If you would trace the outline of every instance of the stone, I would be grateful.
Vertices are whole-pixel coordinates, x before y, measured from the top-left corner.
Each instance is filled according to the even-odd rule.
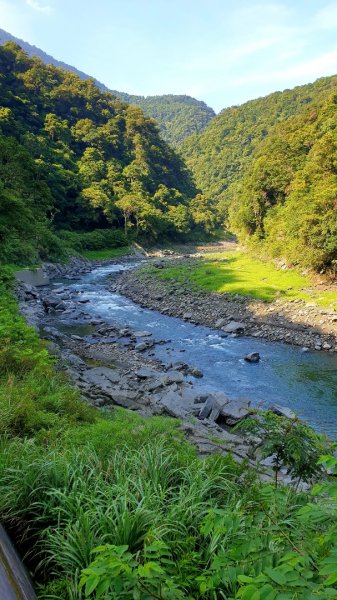
[[[164,409],[169,415],[174,417],[181,418],[186,417],[188,413],[182,405],[182,401],[181,397],[178,393],[173,391],[169,391],[161,397],[160,402]]]
[[[257,352],[253,352],[248,354],[244,357],[245,362],[246,361],[252,363],[258,363],[260,360],[260,354]]]
[[[135,345],[135,350],[141,352],[149,348],[148,344],[146,342],[140,342]]]
[[[55,308],[60,304],[60,300],[59,296],[51,294],[46,296],[42,299],[43,305],[47,308]]]
[[[137,331],[133,333],[134,337],[139,338],[145,337],[149,337],[153,334],[151,332],[147,331]]]
[[[136,376],[141,379],[145,379],[154,377],[158,376],[158,372],[153,369],[146,367],[142,367],[135,372]]]
[[[219,418],[220,420],[224,420],[228,425],[233,425],[237,423],[247,417],[250,413],[249,405],[247,401],[237,400],[232,400],[227,403],[221,407]]]
[[[234,321],[230,321],[226,326],[222,327],[222,329],[225,333],[238,334],[242,334],[244,333],[245,325],[242,323]]]
[[[221,328],[225,325],[226,321],[226,319],[222,318],[218,319],[215,323],[215,327],[217,328]]]
[[[275,414],[279,416],[285,417],[294,421],[297,417],[296,413],[287,407],[285,407],[275,404],[270,407],[270,410]]]
[[[203,378],[203,373],[200,369],[192,367],[189,367],[187,371],[188,373],[189,374],[196,378]]]
[[[198,416],[200,420],[206,419],[209,417],[213,409],[214,405],[216,402],[215,398],[211,396],[207,398],[207,399],[203,406],[201,408]]]
[[[188,320],[192,318],[193,317],[193,313],[191,312],[187,312],[183,314],[183,319]]]
[[[167,380],[168,384],[175,383],[182,383],[184,380],[184,375],[179,371],[168,371],[165,376]]]
[[[120,380],[120,373],[116,370],[105,367],[94,367],[84,372],[83,377],[88,381],[94,384],[99,386],[104,382],[105,384],[109,382],[109,384],[114,383],[118,383]]]

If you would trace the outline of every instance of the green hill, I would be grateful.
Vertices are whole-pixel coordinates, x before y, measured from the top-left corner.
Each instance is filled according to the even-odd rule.
[[[64,228],[85,231],[95,228],[123,228],[152,237],[168,235],[172,237],[188,232],[193,225],[193,213],[191,201],[196,192],[192,179],[182,160],[161,138],[155,122],[145,117],[141,109],[121,102],[108,93],[100,91],[92,80],[82,80],[75,74],[44,63],[37,58],[31,58],[12,42],[0,48],[0,213],[0,247],[2,260],[30,261],[60,253],[60,245],[54,233]]]
[[[115,90],[109,90],[104,84],[97,80],[93,79],[96,85],[103,91],[110,92],[124,102],[141,107],[147,116],[153,118],[158,122],[162,136],[166,141],[177,147],[191,134],[201,132],[214,117],[216,113],[203,102],[186,95],[163,95],[143,97],[145,96],[132,95]],[[0,44],[4,44],[9,41],[15,42],[30,56],[36,56],[42,60],[45,64],[50,64],[64,69],[74,73],[82,79],[92,78],[90,76],[72,66],[57,60],[40,49],[20,39],[1,29],[0,30]]]
[[[309,205],[317,191],[318,177],[314,176],[316,168],[313,162],[314,150],[327,133],[331,138],[331,144],[325,148],[326,160],[335,161],[334,139],[335,135],[334,99],[337,86],[337,76],[320,79],[313,83],[280,92],[223,110],[201,134],[192,136],[185,141],[182,151],[188,165],[193,171],[197,186],[216,203],[217,209],[226,222],[230,212],[230,226],[244,241],[253,240],[259,248],[270,249],[277,256],[284,256],[293,262],[321,268],[331,266],[336,257],[337,241],[331,210],[331,202],[326,204],[326,214],[316,215],[319,224],[315,225],[309,213]],[[303,236],[298,223],[289,234],[282,233],[279,244],[264,244],[265,234],[265,222],[268,217],[268,235],[275,237],[279,222],[288,209],[288,219],[299,210],[299,194],[295,197],[294,186],[299,185],[299,171],[306,169],[306,177],[317,179],[315,186],[311,180],[309,192],[302,197],[302,221],[312,222],[312,236],[308,228]],[[312,242],[316,248],[303,256],[302,249]],[[289,202],[292,208],[274,208]],[[333,197],[334,185],[330,177],[331,192]],[[327,178],[330,173],[322,171],[321,176]]]

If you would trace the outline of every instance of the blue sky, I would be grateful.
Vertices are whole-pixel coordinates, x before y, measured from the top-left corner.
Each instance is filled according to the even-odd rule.
[[[337,1],[325,0],[126,0],[0,0],[0,27],[97,78],[111,88],[126,92],[147,95],[168,93],[189,94],[205,101],[217,111],[225,107],[275,91],[312,81],[321,76],[337,73]]]

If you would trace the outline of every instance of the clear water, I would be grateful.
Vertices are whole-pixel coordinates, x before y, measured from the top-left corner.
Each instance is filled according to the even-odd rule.
[[[125,267],[118,265],[109,265],[94,270],[69,286],[82,292],[81,296],[90,300],[82,308],[94,318],[101,318],[120,327],[128,326],[134,329],[151,331],[155,340],[172,340],[166,344],[155,346],[153,350],[155,357],[166,363],[182,361],[200,369],[204,374],[203,380],[197,380],[197,385],[222,391],[230,398],[243,398],[251,400],[253,406],[263,401],[266,406],[276,403],[289,407],[319,431],[327,433],[332,439],[337,439],[337,355],[320,352],[303,353],[300,348],[280,343],[263,341],[248,337],[230,338],[222,338],[218,331],[202,326],[196,326],[176,318],[166,316],[152,310],[144,309],[123,296],[110,292],[107,286],[107,276],[130,267]],[[259,352],[262,360],[257,364],[251,364],[244,361],[244,356],[250,352]]]

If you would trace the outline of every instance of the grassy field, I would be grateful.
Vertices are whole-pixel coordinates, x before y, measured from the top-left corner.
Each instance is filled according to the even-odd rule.
[[[312,288],[313,284],[309,276],[305,276],[294,270],[284,270],[276,268],[272,262],[263,262],[250,256],[246,253],[229,251],[229,252],[205,254],[203,259],[183,265],[165,269],[160,271],[156,270],[157,276],[163,280],[175,280],[192,285],[193,287],[211,292],[237,294],[270,302],[277,299],[285,300],[302,299],[308,302],[315,301],[318,305],[337,309],[337,291],[322,291]]]
[[[81,255],[86,258],[93,261],[98,260],[104,260],[113,259],[117,257],[123,256],[131,253],[130,247],[126,246],[127,247],[110,248],[98,250],[93,250],[81,251]]]

